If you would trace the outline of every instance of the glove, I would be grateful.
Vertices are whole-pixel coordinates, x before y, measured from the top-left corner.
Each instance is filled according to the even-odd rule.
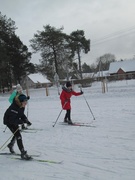
[[[30,96],[27,96],[27,100],[31,99],[30,98]]]
[[[82,96],[83,92],[82,89],[80,93]]]
[[[30,126],[33,124],[29,121],[27,121],[27,125]]]
[[[25,124],[22,124],[21,129],[27,129],[25,126]]]
[[[23,123],[22,125],[20,124],[18,125],[19,131],[23,131],[22,130]]]

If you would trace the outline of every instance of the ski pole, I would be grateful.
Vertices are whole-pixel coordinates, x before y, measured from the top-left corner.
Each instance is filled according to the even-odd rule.
[[[65,106],[67,102],[65,102],[57,118],[53,126],[54,127],[58,120],[63,110],[63,109]]]
[[[29,103],[27,103],[27,119],[28,119],[29,107]]]
[[[3,148],[4,146],[15,134],[20,129],[19,128],[7,139],[7,141],[0,147],[0,151],[1,149],[4,150],[5,148]],[[2,149],[3,148],[3,149]]]
[[[3,131],[4,133],[6,131],[7,127],[7,125]]]
[[[29,92],[28,81],[28,77],[27,75],[26,84],[26,92],[27,98],[29,96]],[[29,101],[27,104],[27,118],[28,120],[29,107]]]
[[[88,107],[93,117],[93,120],[95,120],[95,118],[89,104],[88,103],[83,93],[83,96]],[[82,88],[80,87],[81,92],[82,90]]]

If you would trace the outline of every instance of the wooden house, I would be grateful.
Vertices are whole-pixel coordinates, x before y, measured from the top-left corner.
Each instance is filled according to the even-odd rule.
[[[31,74],[29,75],[25,78],[24,79],[21,83],[23,86],[27,86],[26,85],[30,88],[39,88],[49,86],[50,86],[53,84],[46,78],[47,77],[39,73],[34,73],[36,74]]]
[[[135,79],[135,60],[126,60],[124,61],[119,61],[110,63],[109,72],[111,79],[119,80],[128,79]]]

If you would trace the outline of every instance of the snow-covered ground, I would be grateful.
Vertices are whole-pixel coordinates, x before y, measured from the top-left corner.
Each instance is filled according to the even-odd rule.
[[[25,112],[32,123],[31,128],[36,128],[40,130],[27,130],[34,133],[22,133],[24,145],[29,154],[40,154],[40,159],[46,159],[64,162],[61,164],[54,164],[31,161],[23,161],[11,159],[12,156],[4,156],[0,155],[0,179],[3,180],[55,180],[53,179],[62,180],[135,180],[135,80],[124,81],[126,80],[116,82],[108,83],[108,92],[103,94],[101,88],[101,83],[95,82],[91,87],[83,89],[84,93],[84,96],[72,97],[72,120],[77,122],[90,123],[92,127],[81,127],[61,125],[60,124],[63,120],[65,111],[62,112],[54,128],[52,127],[58,116],[61,110],[61,106],[58,93],[56,87],[49,87],[49,96],[46,96],[46,92],[45,89],[36,89],[30,90],[30,96],[31,98]],[[9,94],[0,94],[0,117],[1,121],[0,126],[0,148],[11,135],[11,133],[8,129],[4,133],[3,131],[5,127],[3,124],[3,115],[9,104],[8,100]],[[86,102],[87,101],[96,120],[94,120]],[[20,152],[15,144],[15,150],[18,154]],[[3,151],[1,149],[0,152],[8,152],[7,147]],[[74,86],[75,90],[79,91],[78,86]]]

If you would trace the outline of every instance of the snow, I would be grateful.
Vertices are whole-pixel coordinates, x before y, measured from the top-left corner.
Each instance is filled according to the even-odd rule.
[[[56,87],[49,87],[49,96],[46,96],[45,89],[30,89],[30,99],[25,112],[32,123],[31,128],[36,128],[41,129],[30,133],[22,133],[23,141],[25,148],[28,152],[28,154],[40,154],[40,159],[46,159],[64,162],[61,164],[54,164],[30,161],[26,161],[14,160],[9,156],[0,155],[0,179],[3,180],[7,179],[10,180],[46,180],[91,180],[135,180],[135,80],[130,80],[119,81],[108,83],[108,92],[103,94],[101,88],[101,82],[92,83],[92,87],[84,88],[84,96],[73,96],[71,101],[72,107],[72,120],[77,122],[90,123],[92,127],[81,127],[60,125],[66,112],[63,110],[54,128],[52,127],[58,116],[61,111],[61,106],[58,93]],[[0,94],[0,100],[1,104],[0,109],[0,115],[1,119],[0,128],[0,148],[12,134],[7,128],[5,134],[3,131],[5,128],[2,121],[3,115],[9,104],[8,100],[9,94]],[[87,101],[96,120],[94,120],[86,102]],[[78,86],[74,86],[75,91],[79,91]],[[15,145],[15,151],[19,153],[18,147]],[[7,147],[3,151],[1,149],[0,152],[8,152]]]

